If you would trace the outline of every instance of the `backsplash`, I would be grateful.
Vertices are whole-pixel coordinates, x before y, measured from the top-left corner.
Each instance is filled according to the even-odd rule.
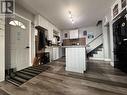
[[[81,38],[77,39],[64,39],[63,42],[63,46],[67,46],[78,45],[86,45],[86,38]]]

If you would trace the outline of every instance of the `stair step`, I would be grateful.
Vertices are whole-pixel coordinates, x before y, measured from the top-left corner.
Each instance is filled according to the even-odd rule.
[[[103,48],[98,48],[97,51],[103,51]]]
[[[21,70],[23,71],[18,71],[26,75],[32,76],[33,77],[37,75],[37,74],[32,73],[28,72]]]
[[[17,86],[20,86],[22,83],[13,79],[10,78],[6,80],[6,81],[11,83]]]
[[[98,51],[97,54],[99,55],[103,55],[103,51]]]
[[[103,54],[94,54],[93,57],[98,58],[103,58]]]
[[[27,80],[17,76],[13,77],[10,78],[13,79],[22,83],[25,83]]]
[[[104,60],[104,58],[99,58],[89,57],[90,60]]]
[[[16,76],[20,77],[24,79],[28,80],[32,78],[32,76],[28,75],[26,75],[20,72],[16,72]]]

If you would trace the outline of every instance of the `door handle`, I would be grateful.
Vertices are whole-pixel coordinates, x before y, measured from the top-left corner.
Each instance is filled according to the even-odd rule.
[[[31,47],[27,46],[26,45],[26,49],[29,49]]]

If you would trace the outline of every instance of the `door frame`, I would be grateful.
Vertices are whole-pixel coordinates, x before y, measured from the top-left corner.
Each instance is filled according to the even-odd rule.
[[[31,29],[31,23],[32,21],[31,20],[24,17],[17,13],[15,13],[15,15],[23,19],[28,21],[29,23],[29,48],[30,46],[29,51],[29,66],[32,66],[32,54],[31,56],[32,52],[32,44],[31,40],[32,42],[31,37],[32,36]]]

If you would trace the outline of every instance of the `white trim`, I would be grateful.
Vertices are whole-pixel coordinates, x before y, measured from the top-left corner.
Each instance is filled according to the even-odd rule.
[[[0,57],[1,55],[0,60],[0,82],[4,81],[5,79],[5,24],[4,26],[5,22],[5,16],[0,16],[1,22],[0,21],[0,25],[1,23],[0,28],[2,28],[0,31],[1,32],[0,35],[0,44],[1,42],[0,49],[0,54],[1,52]]]
[[[17,13],[15,13],[15,15],[21,17],[23,19],[28,21],[29,23],[29,48],[30,46],[29,51],[29,66],[32,66],[32,54],[31,56],[32,52],[31,54],[32,50],[31,37],[32,36],[31,33],[31,23],[32,21],[22,16]]]
[[[113,68],[114,66],[114,62],[111,61],[110,64]]]
[[[104,62],[104,58],[96,58],[92,57],[94,58],[91,57],[88,59],[93,60],[103,60]]]
[[[111,59],[104,59],[104,61],[109,61],[110,63]]]

